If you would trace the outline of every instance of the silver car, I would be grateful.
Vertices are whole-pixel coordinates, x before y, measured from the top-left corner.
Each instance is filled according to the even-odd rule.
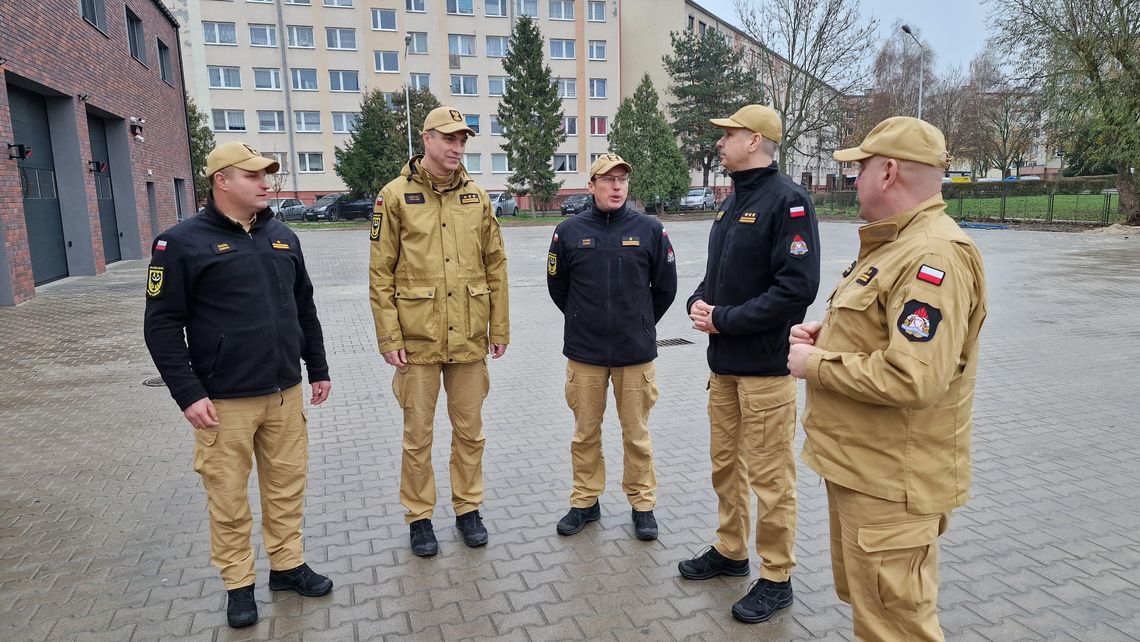
[[[289,220],[301,220],[305,207],[301,200],[294,198],[270,198],[268,201],[268,206],[274,213],[277,219],[282,221]]]
[[[518,205],[510,192],[490,192],[488,195],[490,200],[492,209],[497,217],[517,215]]]
[[[712,189],[708,187],[691,188],[688,193],[680,200],[680,210],[710,210],[714,209],[715,203],[715,197]]]

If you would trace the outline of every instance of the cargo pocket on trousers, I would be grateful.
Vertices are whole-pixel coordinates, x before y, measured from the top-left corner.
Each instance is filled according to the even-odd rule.
[[[407,383],[410,368],[407,365],[402,367],[398,367],[396,371],[393,375],[392,384],[392,389],[398,405],[403,409],[406,409],[406,403],[405,403]]]
[[[568,406],[572,411],[576,411],[578,401],[577,388],[574,384],[574,372],[567,365],[566,373],[565,394],[565,398]]]
[[[211,481],[211,476],[208,467],[209,454],[210,449],[217,440],[219,430],[215,429],[194,429],[195,444],[193,466],[193,470],[202,477],[204,483]]]
[[[939,515],[926,519],[890,524],[863,527],[859,529],[858,542],[862,550],[877,560],[876,592],[884,609],[889,612],[907,616],[915,615],[927,603],[931,607],[937,584],[937,559],[933,552],[939,532]]]
[[[744,405],[748,412],[756,423],[762,427],[763,435],[760,443],[767,449],[786,447],[794,438],[796,418],[796,407],[795,386],[790,384],[782,378],[772,378],[775,385],[767,390],[745,390]]]
[[[643,411],[646,417],[659,398],[659,390],[656,381],[656,374],[654,369],[643,373],[644,379],[644,394],[642,395],[645,405]]]
[[[438,336],[438,329],[435,297],[436,287],[397,286],[395,294],[396,304],[401,331],[405,340],[417,340],[436,341]]]

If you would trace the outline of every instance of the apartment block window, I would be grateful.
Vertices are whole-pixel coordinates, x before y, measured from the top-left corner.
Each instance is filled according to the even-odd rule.
[[[575,41],[571,39],[550,39],[550,59],[575,59]]]
[[[472,96],[477,95],[477,76],[473,75],[465,75],[451,74],[451,95],[461,95]]]
[[[284,0],[284,3],[288,5],[302,5],[307,6],[311,5],[311,0]]]
[[[503,153],[491,153],[492,163],[492,173],[509,173],[512,171],[510,167],[508,154]]]
[[[160,78],[167,83],[172,83],[172,72],[170,52],[169,48],[165,45],[161,39],[157,39],[157,48],[159,63]]]
[[[606,116],[592,116],[590,119],[590,134],[594,136],[604,136],[608,134],[608,121]]]
[[[288,163],[288,159],[284,152],[262,152],[260,154],[275,161],[279,164],[279,168],[276,174],[285,174],[289,172]]]
[[[273,0],[246,0],[246,2],[254,3],[271,4],[275,1]]]
[[[505,57],[508,53],[508,49],[509,37],[505,36],[486,36],[486,55],[489,57]]]
[[[258,116],[259,132],[264,133],[274,133],[285,132],[285,120],[283,111],[266,111],[258,110]]]
[[[488,17],[506,17],[507,1],[509,0],[485,0],[485,15]]]
[[[244,111],[240,110],[232,110],[212,109],[213,125],[214,131],[246,131],[244,116]]]
[[[141,63],[146,64],[145,43],[142,20],[128,8],[125,9],[126,27],[129,49],[132,56]]]
[[[470,57],[475,55],[475,38],[473,35],[459,34],[449,34],[448,39],[449,55]]]
[[[603,78],[589,78],[589,97],[593,99],[607,98],[607,80]]]
[[[302,91],[316,91],[318,88],[316,69],[310,68],[291,68],[291,86],[293,90]]]
[[[324,173],[323,153],[319,152],[298,152],[298,173]]]
[[[329,70],[330,80],[330,90],[336,92],[360,92],[359,73],[357,70]]]
[[[81,16],[88,22],[99,29],[105,31],[106,29],[105,6],[105,0],[81,0]]]
[[[254,47],[277,47],[277,35],[276,26],[271,24],[249,24],[250,40],[250,45]]]
[[[492,136],[497,136],[502,135],[504,131],[500,122],[497,114],[492,114],[489,118],[489,131]]]
[[[408,34],[411,38],[408,47],[408,54],[428,54],[427,33],[425,32],[409,32]]]
[[[574,173],[578,171],[577,154],[555,154],[553,158],[553,168],[556,173]]]
[[[602,154],[600,153],[593,153],[589,154],[589,159],[591,166]]]
[[[312,26],[287,25],[288,39],[288,46],[292,48],[315,48],[314,31]]]
[[[376,72],[381,73],[398,73],[399,69],[399,59],[398,52],[392,51],[374,51],[374,67]]]
[[[241,89],[240,71],[239,67],[231,66],[208,66],[209,87],[215,89]]]
[[[707,26],[705,22],[701,21],[699,21],[699,35],[704,36],[706,32],[707,28]]]
[[[203,22],[204,36],[204,40],[206,44],[222,45],[237,45],[235,23],[229,22]]]
[[[561,98],[576,98],[576,80],[573,78],[558,78],[558,96]]]
[[[562,126],[563,130],[567,136],[577,136],[577,116],[564,116],[562,120]]]
[[[538,0],[516,0],[516,14],[520,16],[538,17]]]
[[[396,11],[392,9],[380,9],[374,8],[371,10],[372,20],[372,30],[393,31],[397,31]]]
[[[480,133],[480,115],[465,115],[465,124],[470,128],[477,134]]]
[[[340,8],[353,8],[353,0],[323,0],[323,4],[325,7]]]
[[[254,88],[260,90],[282,90],[281,83],[280,70],[276,68],[253,68],[255,84]]]
[[[589,60],[605,61],[607,57],[607,44],[605,40],[590,40],[588,49],[589,55]]]
[[[500,96],[504,95],[506,88],[507,80],[507,76],[488,76],[488,96]]]
[[[549,16],[551,20],[574,20],[574,0],[549,0]]]
[[[606,22],[606,3],[603,1],[589,0],[587,7],[587,20],[594,22]]]
[[[446,0],[446,10],[448,14],[467,15],[473,15],[473,0]]]
[[[333,133],[351,133],[355,131],[359,117],[359,112],[340,112],[332,111],[333,125]]]
[[[426,0],[406,0],[406,11],[411,12],[423,13],[426,12]]]
[[[321,132],[320,117],[320,111],[310,111],[294,110],[295,122],[295,130],[298,132]]]
[[[355,29],[350,28],[326,27],[326,45],[329,50],[356,50],[356,44]]]
[[[687,31],[692,32],[694,28],[694,18],[693,14],[688,16],[688,20]]]
[[[410,76],[411,89],[424,90],[429,89],[430,79],[430,74],[426,73],[412,73]]]
[[[482,173],[481,164],[481,155],[474,153],[468,153],[464,155],[463,164],[468,173],[475,174]]]

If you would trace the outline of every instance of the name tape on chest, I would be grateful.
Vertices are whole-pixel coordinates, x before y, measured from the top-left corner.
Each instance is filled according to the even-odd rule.
[[[481,202],[480,195],[477,193],[465,193],[459,195],[459,201],[461,205],[476,204]]]
[[[410,204],[424,204],[426,201],[424,193],[405,193],[404,196],[405,203]]]
[[[212,246],[212,249],[215,254],[222,254],[233,251],[235,248],[229,244],[224,242],[222,243],[218,243]]]

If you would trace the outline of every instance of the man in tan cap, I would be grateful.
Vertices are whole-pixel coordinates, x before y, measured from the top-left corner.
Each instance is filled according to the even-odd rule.
[[[895,117],[876,125],[859,147],[836,151],[836,161],[861,163],[857,186],[861,219],[859,254],[833,293],[825,319],[792,327],[788,366],[794,376],[807,380],[803,460],[826,481],[830,519],[832,566],[838,597],[852,605],[855,637],[860,640],[944,640],[937,616],[938,570],[937,538],[946,528],[951,510],[966,503],[970,477],[970,442],[979,332],[987,313],[983,264],[974,244],[945,213],[940,181],[950,161],[941,131],[916,118]]]
[[[428,113],[421,134],[425,154],[411,158],[397,178],[388,183],[377,197],[371,228],[370,294],[379,349],[387,363],[396,368],[391,387],[404,413],[400,496],[409,526],[412,553],[427,558],[439,552],[431,520],[437,496],[431,456],[434,418],[442,375],[452,427],[450,474],[455,522],[468,547],[486,545],[488,534],[479,511],[484,498],[482,459],[485,440],[480,412],[490,385],[486,356],[496,359],[504,355],[509,339],[507,264],[501,233],[486,192],[474,183],[460,162],[469,136],[475,135],[459,111],[443,106]]]
[[[723,166],[732,173],[734,192],[721,207],[711,228],[705,277],[687,302],[694,328],[708,334],[710,449],[713,487],[718,497],[717,541],[698,557],[678,563],[681,576],[700,581],[720,575],[749,575],[749,486],[758,499],[755,539],[757,553],[762,559],[759,578],[731,609],[733,617],[747,623],[761,622],[792,603],[791,571],[795,565],[794,546],[796,522],[795,461],[792,446],[795,429],[796,387],[786,367],[787,335],[791,326],[802,321],[818,290],[820,252],[817,221],[811,201],[805,190],[780,173],[773,158],[782,135],[779,114],[765,105],[747,105],[728,118],[710,121],[725,132],[717,144]]]
[[[279,164],[240,141],[216,146],[206,159],[211,188],[203,213],[180,223],[155,238],[148,274],[144,331],[147,346],[167,388],[195,430],[194,470],[200,474],[207,497],[212,563],[219,568],[227,591],[227,619],[232,628],[253,625],[258,617],[254,591],[254,557],[251,542],[252,517],[246,488],[252,462],[256,458],[263,516],[261,529],[270,563],[269,587],[273,590],[294,590],[305,596],[322,596],[332,590],[332,581],[312,571],[304,561],[301,527],[307,471],[307,423],[302,396],[300,359],[305,361],[312,390],[310,404],[319,405],[328,398],[332,387],[311,285],[298,237],[267,208],[267,173],[278,171]]]
[[[568,358],[565,395],[576,422],[571,447],[573,482],[569,512],[557,523],[557,533],[570,536],[601,516],[598,498],[605,488],[605,464],[602,449],[602,424],[608,385],[612,379],[623,440],[624,468],[622,487],[632,507],[631,517],[636,538],[647,541],[657,539],[658,527],[654,514],[656,481],[648,423],[649,412],[658,398],[654,360],[657,356],[656,325],[676,297],[677,279],[674,251],[661,222],[631,208],[628,201],[631,166],[616,154],[602,154],[589,168],[588,190],[592,197],[592,208],[557,225],[547,257],[547,283],[551,298],[565,316],[563,354]]]

